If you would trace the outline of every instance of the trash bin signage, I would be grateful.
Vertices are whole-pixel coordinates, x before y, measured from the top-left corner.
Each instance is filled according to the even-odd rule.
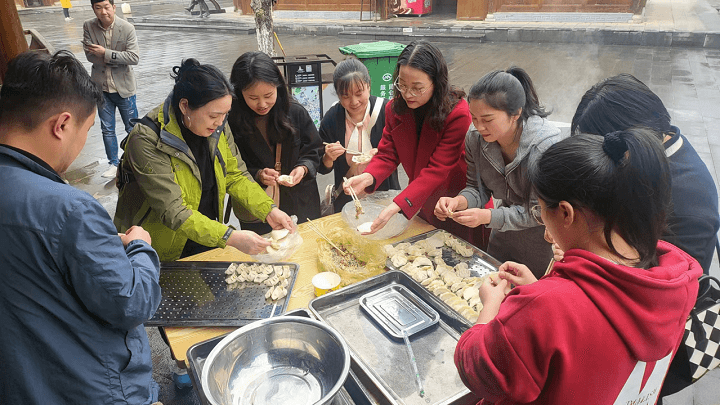
[[[311,63],[313,64],[295,65],[291,65],[287,66],[288,74],[288,84],[320,84],[322,80],[320,72],[321,72],[319,63]]]
[[[298,102],[307,110],[316,127],[319,127],[323,114],[322,86],[324,84],[322,76],[322,63],[331,63],[337,65],[331,58],[324,54],[322,55],[307,55],[274,57],[272,58],[277,65],[281,67],[291,95]]]

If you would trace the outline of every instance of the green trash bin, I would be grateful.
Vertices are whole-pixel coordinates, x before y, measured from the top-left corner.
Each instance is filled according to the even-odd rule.
[[[370,93],[375,96],[389,99],[393,97],[393,91],[392,78],[397,62],[398,57],[406,46],[400,43],[385,41],[380,41],[371,43],[362,43],[338,48],[342,54],[356,56],[368,69],[371,80],[371,86]]]

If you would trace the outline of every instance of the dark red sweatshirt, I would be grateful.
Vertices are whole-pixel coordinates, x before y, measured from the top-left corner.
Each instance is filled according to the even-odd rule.
[[[659,266],[645,270],[618,265],[586,251],[573,249],[566,252],[564,260],[555,264],[550,274],[533,284],[514,288],[505,299],[496,318],[485,325],[475,325],[461,336],[455,352],[455,362],[463,382],[486,403],[649,405],[655,404],[670,362],[682,337],[687,317],[696,300],[701,267],[695,259],[671,244],[661,241],[658,245]]]

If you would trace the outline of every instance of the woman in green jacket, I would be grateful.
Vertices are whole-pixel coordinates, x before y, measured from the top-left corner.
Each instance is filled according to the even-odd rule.
[[[125,142],[119,177],[120,190],[114,222],[120,233],[135,225],[141,225],[150,233],[154,247],[163,261],[171,261],[215,248],[229,245],[249,254],[257,254],[264,250],[271,242],[250,231],[235,231],[219,221],[224,210],[225,193],[229,194],[253,215],[276,229],[285,228],[293,231],[293,224],[287,214],[277,208],[261,187],[252,180],[241,158],[227,123],[227,115],[232,103],[232,87],[222,73],[212,65],[201,65],[196,59],[189,59],[173,68],[175,83],[173,91],[161,105],[151,111],[131,132]]]

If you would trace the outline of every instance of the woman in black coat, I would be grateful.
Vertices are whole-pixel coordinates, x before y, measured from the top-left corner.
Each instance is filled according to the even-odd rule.
[[[346,149],[368,155],[374,155],[383,133],[385,122],[385,108],[388,100],[370,95],[370,78],[367,68],[358,59],[348,59],[338,64],[333,75],[333,83],[340,102],[331,107],[324,116],[320,126],[320,136],[326,144],[318,171],[325,175],[334,169],[335,189],[342,190],[343,177],[349,178],[361,173],[368,164],[353,162],[354,154],[346,153]],[[379,186],[378,191],[400,189],[397,171],[395,171]],[[334,203],[334,212],[340,212],[345,204],[351,200],[350,196],[340,192]]]
[[[267,55],[261,52],[248,52],[239,57],[233,67],[230,79],[237,97],[233,102],[228,121],[241,156],[247,166],[248,171],[260,185],[269,189],[268,194],[272,196],[272,189],[279,189],[279,208],[289,215],[297,215],[299,224],[308,220],[320,217],[320,203],[316,175],[320,161],[319,152],[322,146],[317,130],[307,111],[291,98],[286,84],[277,66]],[[269,232],[271,228],[266,224],[252,220],[240,209],[239,204],[233,204],[233,208],[241,223],[243,229],[252,230],[260,234]],[[280,146],[280,167],[276,167],[277,147]]]

